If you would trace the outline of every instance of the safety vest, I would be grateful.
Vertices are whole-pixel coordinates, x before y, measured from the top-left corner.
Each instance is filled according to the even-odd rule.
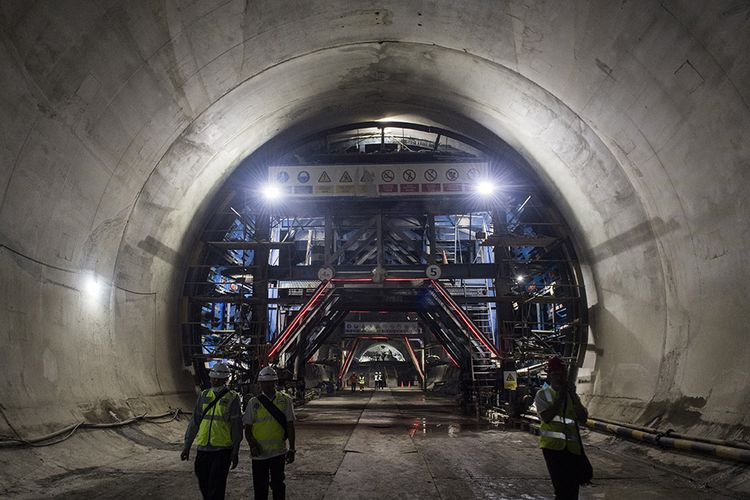
[[[359,384],[364,385],[365,383],[365,378],[364,376],[360,376],[359,379]]]
[[[230,418],[231,418],[229,409],[234,399],[240,396],[234,391],[228,391],[206,414],[205,409],[215,398],[215,389],[212,388],[202,391],[200,398],[201,407],[203,416],[196,439],[199,446],[208,446],[224,448],[228,448],[232,447],[231,425]]]
[[[286,449],[284,431],[283,427],[276,420],[256,398],[250,401],[255,411],[252,427],[252,436],[259,443],[262,454],[275,453],[282,454]],[[286,415],[287,411],[287,405],[292,404],[290,398],[277,390],[272,402],[280,411]]]
[[[555,415],[550,422],[546,422],[542,421],[540,427],[540,438],[539,447],[558,451],[566,449],[573,454],[580,455],[581,451],[580,443],[576,426],[576,417],[575,412],[571,398],[567,393],[563,396],[568,398],[567,403],[562,405],[565,409],[564,414]],[[558,394],[549,386],[542,390],[543,396],[549,403],[553,403]]]

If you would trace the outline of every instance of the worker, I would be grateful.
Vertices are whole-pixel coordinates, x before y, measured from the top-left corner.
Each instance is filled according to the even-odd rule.
[[[366,382],[365,377],[364,375],[360,375],[358,381],[359,387],[361,392],[363,392],[365,387]]]
[[[201,392],[194,409],[185,434],[181,460],[189,460],[189,454],[193,441],[197,439],[197,451],[194,468],[203,498],[207,500],[219,500],[224,498],[227,478],[230,470],[237,467],[239,459],[239,448],[242,438],[242,428],[240,398],[238,393],[229,389],[226,384],[230,376],[230,369],[224,362],[216,362],[209,372],[211,387]]]
[[[536,393],[535,402],[537,412],[541,421],[539,446],[542,450],[555,492],[555,499],[562,500],[577,499],[581,480],[583,452],[577,422],[585,422],[589,415],[576,392],[575,386],[569,381],[566,367],[560,358],[554,356],[547,361],[547,383]]]
[[[280,500],[285,498],[284,468],[286,463],[295,462],[295,436],[293,402],[288,395],[276,390],[277,374],[273,367],[267,366],[261,370],[258,377],[262,393],[250,400],[243,418],[245,433],[251,451],[254,494],[256,500],[267,500],[270,485],[274,500]],[[288,439],[289,448],[285,447]]]
[[[356,390],[357,383],[358,379],[358,377],[356,373],[352,373],[349,379],[350,386],[351,388],[351,392],[355,392]]]

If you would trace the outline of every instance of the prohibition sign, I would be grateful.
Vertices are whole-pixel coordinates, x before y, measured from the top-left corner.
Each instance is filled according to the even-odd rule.
[[[416,176],[416,175],[415,171],[411,169],[408,169],[403,172],[403,177],[405,181],[410,182],[415,180]]]
[[[435,169],[429,169],[424,172],[424,176],[427,181],[431,182],[436,180],[437,178],[437,173]]]
[[[395,179],[395,175],[393,171],[389,169],[382,171],[381,177],[383,181],[387,182],[391,182]]]
[[[446,178],[450,181],[455,181],[457,180],[459,176],[459,172],[455,169],[451,168],[446,173]]]

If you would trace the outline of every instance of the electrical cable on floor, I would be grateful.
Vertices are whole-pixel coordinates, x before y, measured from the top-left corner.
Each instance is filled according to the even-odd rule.
[[[720,440],[675,433],[671,430],[663,432],[653,429],[635,426],[627,423],[616,423],[612,421],[589,417],[584,425],[591,430],[611,434],[620,437],[655,445],[662,449],[675,449],[683,451],[688,451],[721,459],[745,463],[750,463],[750,450],[746,442]],[[535,415],[528,413],[522,415],[519,419],[539,423],[539,418]]]
[[[46,435],[30,438],[24,438],[14,427],[5,414],[2,408],[0,408],[0,413],[12,431],[16,434],[16,438],[4,439],[0,439],[0,448],[21,446],[44,447],[63,442],[71,437],[80,429],[107,429],[120,427],[143,421],[148,423],[161,424],[165,424],[175,420],[182,414],[187,415],[191,412],[184,412],[179,408],[157,415],[152,415],[144,414],[123,421],[107,423],[92,423],[83,421],[71,425]],[[168,420],[156,421],[167,417],[171,417]]]

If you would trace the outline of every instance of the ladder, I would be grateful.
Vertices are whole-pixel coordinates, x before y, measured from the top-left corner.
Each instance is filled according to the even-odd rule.
[[[480,356],[475,353],[472,356],[471,371],[473,384],[475,389],[484,388],[494,388],[496,384],[497,371],[496,362],[492,359]]]
[[[464,304],[464,309],[473,322],[482,333],[496,345],[497,341],[495,333],[492,327],[492,320],[491,316],[492,312],[489,302],[468,302]],[[472,283],[467,280],[463,280],[464,297],[487,297],[489,294],[489,289],[485,280],[480,283]]]

